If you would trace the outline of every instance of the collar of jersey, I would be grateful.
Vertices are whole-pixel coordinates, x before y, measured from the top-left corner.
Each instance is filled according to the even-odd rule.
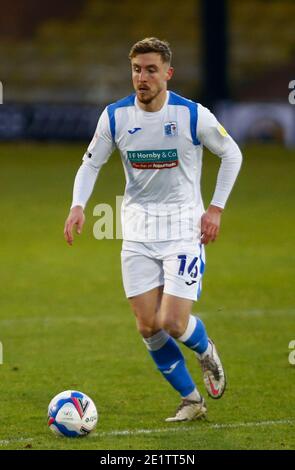
[[[169,100],[169,97],[170,93],[167,89],[166,95],[166,99],[164,104],[160,110],[155,112],[151,112],[145,111],[140,108],[138,104],[137,96],[135,96],[135,105],[136,109],[146,117],[152,119],[156,117],[159,117],[164,111],[166,107]]]

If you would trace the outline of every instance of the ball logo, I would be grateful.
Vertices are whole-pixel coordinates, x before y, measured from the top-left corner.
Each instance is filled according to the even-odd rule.
[[[62,410],[63,414],[63,419],[69,421],[73,421],[73,410],[69,408],[66,408]]]
[[[90,422],[94,422],[98,419],[97,418],[96,416],[91,416],[90,418],[86,418],[85,422],[87,423]]]

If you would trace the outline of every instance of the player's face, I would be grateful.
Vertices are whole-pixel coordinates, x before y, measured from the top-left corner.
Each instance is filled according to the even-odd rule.
[[[133,85],[138,99],[141,103],[147,104],[151,103],[160,93],[166,91],[167,87],[167,82],[172,77],[173,69],[168,63],[163,63],[160,54],[152,52],[152,53],[139,54],[131,60]]]

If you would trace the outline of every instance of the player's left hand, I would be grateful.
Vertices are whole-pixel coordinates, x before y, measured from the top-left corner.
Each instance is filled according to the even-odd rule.
[[[213,205],[210,205],[206,211],[201,218],[201,244],[207,245],[210,241],[214,242],[218,236],[220,227],[221,220],[221,216],[223,209]]]

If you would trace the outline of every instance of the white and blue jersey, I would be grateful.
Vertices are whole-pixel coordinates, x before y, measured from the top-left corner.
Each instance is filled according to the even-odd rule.
[[[122,159],[126,180],[126,185],[122,208],[122,227],[124,240],[144,242],[151,241],[175,240],[186,238],[200,240],[200,219],[204,210],[200,187],[203,145],[221,158],[221,164],[217,180],[216,189],[211,203],[219,207],[224,207],[241,165],[241,154],[239,148],[208,109],[199,104],[168,91],[166,101],[159,112],[146,112],[141,109],[134,94],[106,107],[101,115],[93,138],[83,158],[83,162],[76,176],[72,206],[80,205],[84,208],[93,189],[100,168],[108,159],[114,149],[118,148]]]

